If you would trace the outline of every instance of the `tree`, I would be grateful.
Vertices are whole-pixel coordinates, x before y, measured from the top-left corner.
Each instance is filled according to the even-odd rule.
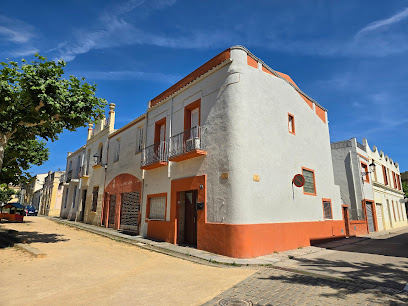
[[[32,165],[41,165],[44,161],[48,160],[49,152],[45,142],[35,139],[26,139],[14,136],[8,143],[6,147],[5,152],[2,169],[0,171],[0,183],[18,185],[23,185],[28,182],[31,177],[28,171]]]
[[[2,169],[7,144],[14,139],[21,139],[21,134],[28,140],[34,140],[38,137],[48,140],[54,141],[58,139],[58,135],[65,129],[72,131],[89,123],[97,120],[102,117],[107,100],[95,97],[96,85],[87,84],[84,78],[79,79],[71,75],[68,80],[62,78],[66,64],[64,61],[47,61],[46,57],[35,54],[36,59],[29,64],[23,58],[20,65],[15,61],[1,62],[2,69],[0,73],[0,169]]]
[[[405,182],[402,182],[402,185],[403,191],[405,194],[405,198],[408,198],[408,183],[407,181],[403,181]]]
[[[15,191],[15,190],[9,188],[7,184],[1,184],[0,187],[0,203],[6,203],[11,200],[12,196],[17,193]]]

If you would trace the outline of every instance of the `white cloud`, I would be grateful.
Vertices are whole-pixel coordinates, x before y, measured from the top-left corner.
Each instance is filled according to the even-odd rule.
[[[2,15],[0,15],[0,36],[7,41],[20,44],[29,42],[31,39],[35,37],[35,32],[34,27],[21,21],[17,19],[12,19]]]
[[[394,15],[388,18],[376,21],[369,24],[360,30],[356,35],[357,36],[358,36],[365,33],[373,31],[392,25],[401,21],[407,18],[408,18],[408,8],[405,8],[405,9]]]
[[[103,71],[85,72],[84,77],[95,80],[150,80],[158,82],[168,83],[172,84],[176,82],[182,78],[177,75],[172,75],[161,73],[157,73],[138,71],[125,70],[123,71],[108,71],[110,72]]]

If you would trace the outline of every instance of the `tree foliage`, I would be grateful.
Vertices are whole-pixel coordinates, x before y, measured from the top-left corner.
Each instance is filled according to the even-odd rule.
[[[3,166],[0,172],[0,183],[18,185],[22,185],[28,182],[31,177],[30,173],[28,171],[32,165],[38,166],[44,163],[49,158],[49,151],[45,142],[35,139],[23,139],[13,138],[8,143],[5,150],[5,154],[3,162]]]
[[[403,192],[405,193],[405,197],[408,198],[408,182],[405,181],[403,182],[402,183]]]
[[[1,184],[0,187],[0,203],[6,203],[11,200],[12,196],[17,193],[15,191],[15,190],[9,188],[7,184]]]
[[[65,130],[74,131],[90,122],[94,122],[102,117],[106,101],[95,96],[96,85],[86,83],[84,78],[79,79],[71,75],[68,79],[63,79],[65,62],[61,60],[57,62],[48,60],[44,57],[36,54],[36,59],[30,63],[23,59],[20,64],[13,61],[1,62],[0,79],[0,170],[2,167],[5,151],[12,152],[10,160],[14,159],[18,148],[27,153],[26,148],[34,148],[33,152],[39,154],[36,159],[33,155],[26,156],[29,160],[25,163],[20,155],[19,164],[24,171],[23,164],[37,164],[41,158],[48,157],[41,142],[36,141],[37,137],[47,140],[58,140],[58,134]],[[23,134],[27,143],[21,147],[16,147]],[[7,144],[12,140],[12,148],[6,148]]]

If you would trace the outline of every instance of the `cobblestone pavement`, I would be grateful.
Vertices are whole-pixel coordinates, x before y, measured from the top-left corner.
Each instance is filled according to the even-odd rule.
[[[397,290],[386,288],[382,289],[368,284],[355,284],[340,280],[312,276],[267,268],[265,268],[258,272],[218,296],[205,304],[206,305],[318,305],[408,305],[408,294]]]

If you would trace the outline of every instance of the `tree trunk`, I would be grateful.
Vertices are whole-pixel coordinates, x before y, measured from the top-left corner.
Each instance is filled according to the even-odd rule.
[[[7,134],[4,134],[0,133],[0,171],[2,168],[3,162],[5,150],[9,139],[11,137]]]

